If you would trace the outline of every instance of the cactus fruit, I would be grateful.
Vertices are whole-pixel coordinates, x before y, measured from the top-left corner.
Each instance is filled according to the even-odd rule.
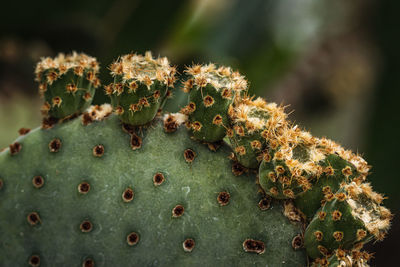
[[[269,134],[272,135],[267,131],[276,131],[286,125],[286,115],[284,112],[282,107],[278,107],[275,103],[268,103],[260,97],[253,101],[250,97],[241,99],[239,104],[231,108],[228,113],[231,119],[233,128],[228,131],[228,134],[232,148],[239,163],[248,168],[258,168],[260,162],[262,157],[262,151],[265,149]]]
[[[389,229],[391,216],[391,212],[381,205],[383,199],[382,195],[374,192],[369,184],[363,183],[359,185],[355,182],[348,183],[350,184],[345,184],[335,193],[326,198],[326,203],[317,213],[306,229],[305,234],[305,244],[307,252],[310,257],[315,258],[328,255],[338,248],[349,250],[373,239],[382,240]]]
[[[365,181],[370,167],[361,157],[324,138],[317,138],[289,122],[282,106],[247,96],[247,82],[243,76],[227,67],[217,67],[213,64],[193,66],[185,70],[189,77],[182,88],[189,93],[189,103],[178,113],[163,113],[161,109],[175,81],[175,70],[166,58],[154,59],[149,51],[144,56],[133,54],[123,56],[109,66],[115,81],[104,88],[111,99],[111,105],[88,106],[99,83],[97,77],[98,65],[94,59],[82,54],[60,55],[55,59],[44,59],[35,70],[45,102],[45,118],[41,128],[35,130],[21,129],[21,136],[8,148],[0,152],[0,266],[56,266],[112,266],[149,265],[174,266],[209,265],[306,266],[308,257],[314,266],[366,266],[370,254],[360,251],[364,243],[373,239],[382,240],[389,228],[392,213],[381,205],[383,198]]]
[[[35,71],[36,79],[39,83],[39,92],[45,101],[41,109],[43,115],[56,120],[78,115],[88,108],[92,101],[96,88],[100,86],[100,81],[97,77],[99,66],[95,58],[86,55],[82,53],[74,53],[67,55],[61,53],[53,59],[48,57],[41,60],[37,65]]]
[[[180,111],[189,116],[189,123],[194,137],[199,140],[207,142],[216,142],[223,139],[230,124],[228,113],[228,109],[234,101],[241,93],[247,89],[247,81],[238,72],[234,72],[228,67],[221,67],[217,68],[214,64],[196,65],[189,67],[185,70],[189,77],[184,83],[183,91],[189,93],[189,104]]]
[[[153,120],[166,97],[172,93],[168,89],[174,87],[176,69],[170,65],[168,59],[164,57],[155,59],[152,56],[151,52],[146,52],[145,56],[134,54],[126,54],[110,65],[111,74],[114,78],[114,82],[105,87],[105,92],[111,99],[111,103],[115,111],[124,123],[136,126],[145,124]]]

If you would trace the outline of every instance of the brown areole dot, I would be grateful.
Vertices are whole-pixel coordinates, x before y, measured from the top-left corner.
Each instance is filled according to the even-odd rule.
[[[44,184],[44,178],[41,176],[35,176],[34,178],[33,176],[32,183],[35,188],[41,188]]]
[[[93,226],[91,222],[88,220],[84,220],[80,225],[80,229],[83,233],[87,233],[91,231],[92,231]]]
[[[183,248],[185,252],[190,252],[194,249],[195,245],[195,241],[193,239],[189,238],[185,240],[182,245],[183,245]]]
[[[236,162],[235,161],[232,165],[232,172],[235,176],[239,176],[243,174],[245,170],[245,169],[240,163]]]
[[[33,226],[39,224],[37,223],[41,223],[41,220],[39,214],[36,212],[32,212],[28,214],[27,219],[28,223]]]
[[[133,200],[134,196],[134,191],[130,188],[129,187],[125,189],[122,195],[122,198],[124,202],[131,202]]]
[[[153,176],[153,183],[155,186],[159,186],[160,185],[165,181],[165,177],[164,177],[163,173],[159,173],[161,172],[157,173]]]
[[[94,267],[95,265],[94,260],[90,258],[88,258],[84,260],[82,264],[82,267]]]
[[[164,120],[164,131],[168,133],[171,133],[176,131],[178,127],[178,124],[174,116],[170,115]]]
[[[324,220],[326,216],[326,212],[322,211],[321,210],[318,214],[319,221],[320,220]]]
[[[40,265],[40,259],[39,255],[33,255],[29,258],[29,262],[28,262],[30,266],[35,267],[41,266]]]
[[[93,149],[93,156],[97,157],[101,157],[105,154],[104,153],[105,150],[103,145],[96,145]]]
[[[134,133],[132,133],[131,136],[130,143],[132,150],[135,150],[141,148],[142,144],[142,140],[139,136]]]
[[[294,250],[297,250],[303,247],[303,243],[304,243],[303,237],[299,234],[300,235],[296,235],[292,240],[292,246]]]
[[[28,128],[20,128],[18,131],[19,134],[21,135],[25,135],[29,133],[30,131],[30,129]]]
[[[184,213],[184,207],[181,205],[177,205],[173,208],[172,212],[172,216],[176,218],[177,217],[181,217]]]
[[[342,240],[344,236],[343,232],[339,231],[335,231],[333,234],[334,239],[338,242],[342,241]]]
[[[243,249],[247,252],[251,252],[259,254],[261,254],[265,252],[265,245],[263,241],[250,239],[246,239],[243,243]]]
[[[90,184],[87,182],[83,182],[79,184],[78,187],[78,192],[82,194],[87,194],[90,190]]]
[[[3,179],[0,178],[0,190],[3,188],[4,184]]]
[[[18,153],[22,149],[22,145],[18,142],[14,142],[13,144],[9,145],[10,153],[12,155],[14,155]]]
[[[49,146],[49,148],[50,152],[54,153],[59,151],[62,145],[61,141],[59,141],[61,140],[56,138],[51,141],[50,142],[48,146]]]
[[[129,246],[131,246],[136,245],[139,241],[139,236],[136,232],[132,232],[128,234],[126,239]]]
[[[334,210],[332,213],[332,217],[333,221],[337,221],[341,220],[342,214],[339,210]]]
[[[270,208],[271,199],[267,197],[266,197],[262,199],[261,199],[258,204],[258,206],[262,211],[266,210]]]
[[[221,115],[217,114],[213,119],[212,123],[216,125],[222,125],[223,121],[223,119]]]
[[[214,104],[214,100],[213,97],[212,97],[208,95],[206,96],[205,96],[203,100],[204,104],[205,107],[209,107],[213,105]]]
[[[230,194],[228,192],[222,191],[224,192],[220,192],[217,197],[217,200],[220,205],[221,206],[225,206],[229,204],[230,198]]]
[[[320,231],[316,231],[315,230],[314,235],[317,241],[322,241],[323,237],[323,233]]]
[[[196,153],[191,149],[186,149],[184,152],[184,157],[186,162],[190,163],[193,162],[196,156]]]

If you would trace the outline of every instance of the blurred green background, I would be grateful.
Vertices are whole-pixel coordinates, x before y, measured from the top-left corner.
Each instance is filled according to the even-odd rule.
[[[397,102],[400,98],[400,40],[398,14],[400,2],[393,0],[377,1],[357,0],[230,0],[146,1],[142,0],[46,1],[10,1],[3,3],[0,22],[0,148],[5,147],[16,138],[18,129],[22,127],[34,128],[40,124],[40,100],[37,94],[37,86],[33,81],[33,71],[36,63],[42,56],[53,56],[60,52],[84,52],[97,57],[102,67],[101,79],[104,85],[110,81],[107,66],[120,55],[132,51],[141,53],[151,49],[155,55],[168,56],[181,73],[185,64],[214,62],[232,66],[246,76],[250,82],[251,93],[288,106],[287,111],[293,111],[289,118],[317,136],[326,136],[363,155],[373,167],[370,178],[376,190],[384,193],[390,198],[385,203],[396,215],[400,208],[400,183],[398,157],[400,151],[399,116]],[[388,239],[366,249],[376,251],[372,266],[396,266],[397,241],[400,237],[400,220],[396,216]],[[174,112],[185,98],[177,89],[174,98],[166,107]],[[95,96],[95,104],[107,101],[101,92]]]

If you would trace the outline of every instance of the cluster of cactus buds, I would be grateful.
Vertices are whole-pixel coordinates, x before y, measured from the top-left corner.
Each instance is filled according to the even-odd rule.
[[[259,98],[255,100],[248,96],[244,78],[238,74],[240,81],[233,91],[232,98],[227,101],[221,88],[226,89],[219,81],[226,78],[212,64],[203,66],[196,65],[186,70],[192,77],[185,82],[184,91],[189,93],[189,103],[181,111],[189,116],[189,125],[195,138],[202,141],[213,142],[223,139],[227,134],[234,154],[233,159],[246,168],[258,170],[260,187],[266,195],[276,199],[293,200],[296,210],[305,224],[311,221],[305,232],[305,245],[307,253],[311,258],[316,259],[315,266],[325,266],[328,261],[338,265],[349,261],[364,264],[368,259],[356,255],[364,255],[359,251],[365,243],[373,239],[382,240],[390,225],[391,212],[381,205],[383,198],[380,194],[373,192],[372,188],[365,182],[369,171],[369,166],[363,158],[342,147],[329,139],[315,137],[288,121],[283,107]],[[339,250],[353,255],[348,257],[336,256]],[[214,123],[216,116],[222,119],[220,124]]]
[[[314,260],[313,266],[365,266],[369,258],[368,253],[360,251],[364,243],[374,239],[382,240],[389,228],[392,215],[389,210],[381,205],[384,198],[379,194],[374,192],[366,180],[369,170],[367,162],[361,157],[326,138],[317,138],[289,121],[283,107],[273,103],[268,103],[261,98],[254,99],[248,95],[248,83],[244,76],[228,67],[206,64],[208,65],[194,65],[185,69],[186,78],[182,83],[183,91],[189,94],[187,105],[180,109],[180,113],[164,115],[164,130],[168,133],[176,131],[179,126],[184,123],[196,139],[213,150],[223,140],[229,141],[234,156],[236,173],[242,173],[245,168],[258,172],[258,182],[265,199],[270,197],[285,200],[288,216],[305,223],[304,243],[308,256]],[[111,98],[111,105],[92,107],[85,112],[83,118],[84,125],[109,115],[112,110],[119,116],[125,130],[131,134],[131,145],[134,150],[141,148],[141,140],[137,135],[130,131],[131,127],[144,125],[152,121],[160,111],[174,86],[176,79],[176,68],[171,66],[167,58],[154,58],[149,51],[144,56],[132,53],[123,56],[110,65],[111,74],[115,80],[105,87],[105,93]],[[81,113],[87,109],[97,87],[100,83],[97,77],[99,66],[95,59],[86,55],[73,53],[67,56],[61,54],[54,59],[45,58],[36,67],[36,77],[40,84],[38,89],[46,101],[41,110],[47,118],[64,119]],[[196,155],[190,148],[185,151],[185,161],[191,163]],[[229,192],[223,197],[229,201]]]
[[[43,116],[57,120],[66,118],[77,115],[85,111],[90,105],[96,89],[100,86],[100,81],[97,75],[99,71],[99,65],[95,58],[86,55],[82,53],[74,53],[68,55],[60,54],[53,59],[48,57],[42,59],[37,65],[35,70],[36,80],[39,84],[39,94],[43,97],[45,101],[41,109]]]

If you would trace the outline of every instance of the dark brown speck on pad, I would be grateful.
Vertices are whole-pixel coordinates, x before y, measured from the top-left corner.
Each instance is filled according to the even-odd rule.
[[[230,200],[230,194],[227,192],[220,192],[218,195],[217,200],[220,205],[220,206],[224,206],[228,204]]]
[[[183,215],[184,213],[184,207],[182,205],[178,205],[174,207],[172,211],[172,216],[175,217],[179,217]]]
[[[135,150],[141,148],[142,144],[142,139],[138,136],[136,134],[132,133],[131,136],[130,142],[132,150]]]
[[[50,140],[49,146],[49,150],[54,153],[59,151],[62,145],[61,141],[59,141],[61,140],[56,138],[51,141]]]
[[[40,266],[40,257],[37,255],[32,255],[29,259],[29,265],[33,267],[37,267]]]
[[[102,145],[96,145],[93,149],[93,154],[95,157],[99,157],[103,156],[104,152],[104,146]]]
[[[184,152],[184,157],[186,162],[190,163],[193,162],[196,156],[196,153],[191,149],[186,149]]]
[[[41,222],[39,214],[36,212],[32,212],[28,214],[27,219],[28,223],[33,226],[36,225]]]
[[[183,242],[183,248],[185,252],[190,252],[194,249],[195,245],[195,241],[193,239],[189,238],[187,239]]]
[[[90,221],[86,220],[84,221],[80,224],[80,229],[83,233],[87,233],[91,231],[93,227],[92,223]]]
[[[33,176],[32,183],[35,188],[41,188],[44,184],[44,178],[41,176],[35,176],[34,178]]]
[[[139,241],[139,235],[137,233],[133,232],[127,235],[127,241],[128,245],[132,246],[137,244]]]
[[[156,173],[153,177],[153,184],[156,186],[158,186],[162,184],[165,180],[165,178],[163,174],[161,173]]]
[[[246,239],[243,243],[243,249],[247,252],[251,252],[259,254],[261,254],[265,252],[265,245],[263,241],[250,239]]]
[[[82,194],[85,194],[89,192],[90,188],[90,184],[86,182],[83,182],[79,184],[78,187],[78,192]]]
[[[132,189],[130,188],[126,188],[123,193],[122,196],[124,202],[128,202],[132,201],[134,197],[134,193]]]
[[[88,259],[85,259],[82,265],[82,267],[93,267],[95,266],[94,261],[94,260],[90,258],[86,258]]]

